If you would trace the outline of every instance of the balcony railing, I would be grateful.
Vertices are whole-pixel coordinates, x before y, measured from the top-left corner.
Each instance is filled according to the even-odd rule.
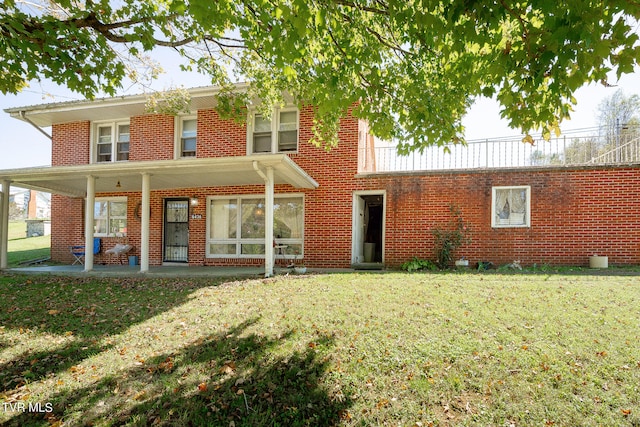
[[[398,155],[395,145],[387,143],[372,147],[361,148],[359,160],[359,172],[389,172],[476,169],[527,168],[562,166],[631,164],[640,163],[640,127],[600,136],[574,136],[568,135],[546,141],[540,140],[533,144],[523,143],[521,139],[503,139],[470,141],[465,145],[451,145],[447,147],[429,147],[421,153],[415,152],[408,155]]]

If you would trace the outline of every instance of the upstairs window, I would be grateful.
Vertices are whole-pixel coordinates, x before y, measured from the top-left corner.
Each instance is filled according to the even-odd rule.
[[[270,118],[266,118],[262,115],[256,114],[254,121],[253,142],[253,153],[272,153],[272,137],[271,122]]]
[[[249,147],[248,154],[263,153],[296,152],[298,147],[298,132],[299,126],[298,111],[295,109],[288,109],[284,110],[276,110],[270,117],[259,114],[254,114],[248,141]]]
[[[493,187],[492,192],[492,227],[496,228],[515,227],[529,227],[531,214],[530,199],[531,186],[516,186],[512,187]]]
[[[117,150],[116,159],[119,161],[128,160],[129,158],[130,129],[130,124],[124,125],[118,125],[117,144]]]
[[[96,162],[126,161],[129,160],[130,142],[130,123],[122,122],[120,123],[113,123],[97,124],[96,129],[95,158]]]
[[[183,118],[180,120],[179,135],[179,148],[180,157],[196,157],[197,125],[197,118]]]

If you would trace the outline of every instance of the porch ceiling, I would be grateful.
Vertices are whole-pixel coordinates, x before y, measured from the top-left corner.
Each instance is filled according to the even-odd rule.
[[[87,176],[96,176],[95,187],[96,193],[113,192],[141,192],[143,174],[149,174],[151,190],[242,185],[264,185],[264,180],[256,170],[255,165],[264,172],[267,167],[273,167],[275,184],[287,184],[297,188],[318,188],[318,183],[286,155],[280,154],[215,158],[133,162],[103,163],[87,165],[0,170],[0,180],[8,180],[12,186],[35,189],[52,193],[78,197],[86,196]]]

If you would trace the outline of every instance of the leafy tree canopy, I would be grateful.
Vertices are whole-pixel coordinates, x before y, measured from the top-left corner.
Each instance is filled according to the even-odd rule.
[[[179,51],[185,59],[184,66],[211,75],[212,83],[229,89],[232,81],[244,80],[252,83],[246,98],[234,98],[224,91],[222,105],[230,111],[257,95],[270,106],[280,103],[283,89],[316,107],[315,141],[330,146],[336,143],[338,118],[356,102],[355,114],[369,122],[372,132],[382,138],[403,140],[402,150],[409,150],[463,141],[461,119],[476,96],[496,96],[501,106],[501,115],[514,127],[526,132],[540,130],[548,136],[571,111],[574,91],[590,82],[606,82],[608,72],[631,73],[640,60],[636,22],[640,16],[640,2],[625,0],[451,0],[164,0],[22,1],[4,0],[0,5],[0,52],[0,90],[4,93],[18,93],[31,79],[48,78],[90,98],[101,92],[112,95],[132,72],[130,60],[161,45]]]

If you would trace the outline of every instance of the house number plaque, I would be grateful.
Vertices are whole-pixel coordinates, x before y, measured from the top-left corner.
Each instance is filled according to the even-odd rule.
[[[191,219],[202,219],[202,214],[191,214]]]

